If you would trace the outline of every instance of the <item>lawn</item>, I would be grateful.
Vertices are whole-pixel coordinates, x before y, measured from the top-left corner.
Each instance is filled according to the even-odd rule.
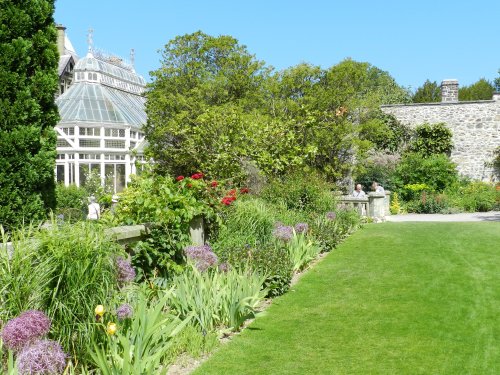
[[[308,272],[288,294],[275,300],[264,316],[260,317],[230,343],[225,345],[193,374],[441,374],[500,374],[500,223],[484,223],[390,223],[369,225],[355,234]]]

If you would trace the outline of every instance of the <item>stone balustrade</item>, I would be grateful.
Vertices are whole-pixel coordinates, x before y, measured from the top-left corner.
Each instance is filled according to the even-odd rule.
[[[368,217],[380,221],[385,221],[385,216],[390,215],[389,205],[390,207],[390,191],[386,191],[385,193],[378,193],[372,192],[368,193],[366,197],[361,198],[345,195],[339,197],[339,207],[345,209],[352,209],[357,211],[362,216]]]

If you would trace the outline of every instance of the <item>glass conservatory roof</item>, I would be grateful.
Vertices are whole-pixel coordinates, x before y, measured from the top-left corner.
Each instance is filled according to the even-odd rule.
[[[66,92],[56,99],[62,123],[81,122],[103,123],[127,125],[139,128],[146,122],[145,105],[145,98],[141,95],[145,88],[145,80],[131,69],[119,64],[115,65],[109,62],[100,60],[90,53],[84,58],[79,60],[75,67],[75,81]]]
[[[141,96],[125,92],[120,90],[95,83],[77,82],[72,85],[64,94],[57,98],[56,102],[59,108],[59,113],[61,118],[60,122],[82,122],[111,123],[141,127],[146,121],[146,115],[144,110],[145,98]]]

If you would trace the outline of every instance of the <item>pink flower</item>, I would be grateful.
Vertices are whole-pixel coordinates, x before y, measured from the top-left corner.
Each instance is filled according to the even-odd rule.
[[[49,332],[51,324],[50,320],[43,312],[36,310],[27,310],[17,317],[7,322],[3,328],[1,335],[4,345],[8,348],[15,351],[19,350],[36,339],[38,339],[45,335]]]
[[[177,181],[182,181],[185,177],[181,175],[177,177],[176,180]]]

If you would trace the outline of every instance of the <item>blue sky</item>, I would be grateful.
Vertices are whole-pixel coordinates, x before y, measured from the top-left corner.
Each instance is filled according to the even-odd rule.
[[[318,0],[266,0],[240,1],[212,0],[177,1],[165,0],[88,0],[84,1],[56,0],[55,21],[67,27],[67,33],[79,55],[83,56],[87,49],[87,32],[90,27],[94,30],[94,46],[128,59],[131,47],[135,49],[135,64],[137,72],[149,80],[149,72],[160,67],[161,56],[159,52],[167,42],[176,36],[200,30],[211,35],[232,35],[259,59],[278,69],[283,69],[305,61],[326,68],[348,57],[358,61],[366,61],[391,74],[399,84],[415,89],[427,79],[440,83],[442,79],[457,78],[462,86],[470,84],[483,77],[492,80],[500,75],[500,30],[498,23],[500,0],[410,0],[388,1],[360,0],[356,1]]]

